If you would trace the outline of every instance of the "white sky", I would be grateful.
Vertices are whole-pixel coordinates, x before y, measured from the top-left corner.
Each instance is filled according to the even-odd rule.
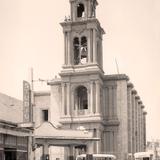
[[[119,67],[120,73],[124,73],[129,76],[146,107],[148,113],[147,118],[147,139],[160,138],[160,128],[158,125],[160,113],[160,98],[159,94],[160,84],[160,7],[160,0],[99,0],[99,5],[97,9],[97,16],[106,32],[103,43],[104,63],[104,70],[106,74],[112,74],[116,73],[115,57],[117,59]],[[0,0],[0,92],[22,99],[22,82],[24,79],[28,79],[28,71],[30,67],[34,67],[34,75],[35,79],[41,78],[44,79],[51,79],[60,72],[63,61],[63,36],[62,29],[59,23],[64,20],[64,16],[70,14],[69,5],[69,0]]]

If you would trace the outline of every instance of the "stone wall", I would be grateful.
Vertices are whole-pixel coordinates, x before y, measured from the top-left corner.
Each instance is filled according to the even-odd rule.
[[[43,120],[43,116],[42,111],[44,110],[48,110],[48,114],[49,122],[51,118],[50,105],[50,93],[48,92],[35,92],[34,95],[34,99],[33,114],[33,119],[37,128],[39,126],[42,124]]]

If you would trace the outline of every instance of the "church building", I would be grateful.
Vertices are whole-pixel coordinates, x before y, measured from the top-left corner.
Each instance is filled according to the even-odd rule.
[[[71,16],[65,18],[64,22],[61,23],[64,35],[64,64],[60,73],[60,78],[56,78],[48,82],[51,91],[45,92],[34,92],[33,99],[34,106],[33,107],[33,120],[36,126],[43,124],[45,120],[55,124],[60,125],[63,130],[78,130],[83,128],[85,130],[92,133],[94,138],[95,137],[100,140],[95,141],[89,146],[92,153],[101,153],[112,154],[116,156],[118,160],[125,160],[127,159],[136,152],[145,151],[146,143],[146,124],[144,106],[137,92],[134,88],[133,84],[129,82],[129,77],[124,74],[106,75],[103,70],[103,36],[105,32],[96,16],[96,8],[98,4],[97,0],[70,0]],[[74,156],[79,153],[78,151],[82,150],[87,153],[88,149],[85,144],[73,147]]]

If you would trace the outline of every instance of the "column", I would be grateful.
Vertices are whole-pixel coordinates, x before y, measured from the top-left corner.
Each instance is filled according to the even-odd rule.
[[[68,158],[69,160],[73,160],[74,158],[74,146],[69,146],[69,157]]]
[[[113,103],[113,118],[116,119],[117,117],[117,106],[116,102],[117,104],[116,98],[117,100],[116,93],[116,87],[114,85],[112,89],[113,91],[112,95],[113,95],[112,99]]]
[[[66,115],[65,108],[65,85],[66,84],[62,83],[62,101],[61,112],[61,116],[62,116]]]
[[[143,146],[142,137],[142,131],[143,133],[142,129],[143,131],[142,126],[142,103],[140,106],[140,149],[141,153],[143,150]]]
[[[142,105],[141,108],[141,131],[142,129],[141,136],[141,140],[142,148],[142,152],[144,152],[144,133],[143,120],[143,113],[144,105]]]
[[[105,96],[106,96],[105,100],[106,98],[105,102],[106,108],[105,106],[106,110],[106,115],[108,120],[109,118],[109,87],[106,87],[105,89],[106,91]]]
[[[96,29],[93,29],[93,62],[96,63],[97,63],[97,42]]]
[[[137,95],[135,98],[135,123],[136,121],[135,126],[135,134],[136,138],[135,136],[136,140],[135,144],[136,146],[136,152],[138,152],[138,135],[137,130],[138,126],[137,128],[138,123],[137,118],[138,120],[137,116],[138,118],[137,114],[138,110],[137,112],[138,108],[137,104],[138,106],[137,101]]]
[[[89,143],[88,141],[87,148],[87,154],[93,154],[94,152],[94,141],[90,141]]]
[[[78,116],[78,106],[77,93],[78,92],[74,93],[74,90],[73,93],[74,94],[76,94],[76,95],[73,96],[74,100],[74,108],[75,114],[74,112],[75,116]]]
[[[77,105],[75,103],[75,99],[74,90],[71,90],[70,95],[71,93],[71,100],[70,104],[71,108],[70,106],[71,114],[72,115],[76,116],[77,114]]]
[[[127,97],[128,101],[128,149],[129,153],[132,153],[132,96],[131,91],[133,87],[134,86],[130,83],[128,83],[127,86],[127,95],[128,99]]]
[[[70,116],[70,107],[71,97],[70,99],[71,95],[70,88],[70,83],[67,83],[67,116]]]
[[[139,146],[138,135],[139,137],[138,128],[138,124],[139,126],[138,121],[138,104],[139,96],[138,95],[134,98],[136,98],[136,111],[135,109],[136,113],[135,112],[136,116],[136,152],[140,151],[139,150]]]
[[[67,60],[68,56],[67,43],[67,32],[64,32],[64,54],[65,52],[64,57],[64,64],[67,65],[68,64]]]
[[[138,101],[138,150],[140,153],[141,149],[141,145],[140,132],[141,132],[140,127],[140,113],[141,105],[141,101]]]
[[[68,65],[71,65],[71,32],[67,32],[67,43],[68,51],[67,49],[68,53]]]
[[[134,90],[132,90],[132,153],[135,153],[136,151],[136,116],[135,111],[136,113],[136,109],[135,106],[136,108],[135,104],[136,106],[135,101],[135,95],[138,93]]]
[[[144,134],[144,150],[146,150],[146,118],[147,112],[145,110],[143,113],[143,120]]]
[[[103,49],[102,38],[101,36],[100,44],[100,48],[101,58],[100,62],[101,60],[101,68],[103,68]]]
[[[91,32],[92,31],[88,30],[88,34],[89,32],[88,36],[87,43],[88,57],[88,62],[90,65],[91,61]]]
[[[28,145],[29,143],[28,148],[28,159],[33,159],[34,157],[34,153],[35,151],[34,152],[32,147],[34,146],[30,145],[31,144],[36,144],[34,142],[34,138],[32,136],[32,132],[30,130],[30,134],[28,138]]]
[[[107,118],[112,119],[112,106],[113,108],[112,103],[112,86],[109,86],[108,89],[108,115],[109,117]]]
[[[44,144],[43,147],[43,159],[45,160],[49,160],[49,145],[48,144]]]
[[[98,81],[94,82],[96,83],[96,113],[99,114],[101,109],[100,102],[100,82]]]
[[[98,140],[96,144],[97,146],[97,153],[101,153],[101,140],[99,141]],[[97,130],[97,138],[100,138],[101,139],[101,132],[98,128]]]
[[[93,64],[93,29],[91,29],[90,32],[90,51],[91,61]]]
[[[94,99],[93,97],[94,95],[94,82],[92,80],[90,83],[90,114],[93,114],[93,107],[94,101],[93,103]]]

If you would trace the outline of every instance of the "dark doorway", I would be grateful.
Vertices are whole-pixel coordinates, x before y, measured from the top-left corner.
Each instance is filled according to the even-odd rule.
[[[5,148],[4,152],[5,160],[16,160],[16,150],[11,148]]]

